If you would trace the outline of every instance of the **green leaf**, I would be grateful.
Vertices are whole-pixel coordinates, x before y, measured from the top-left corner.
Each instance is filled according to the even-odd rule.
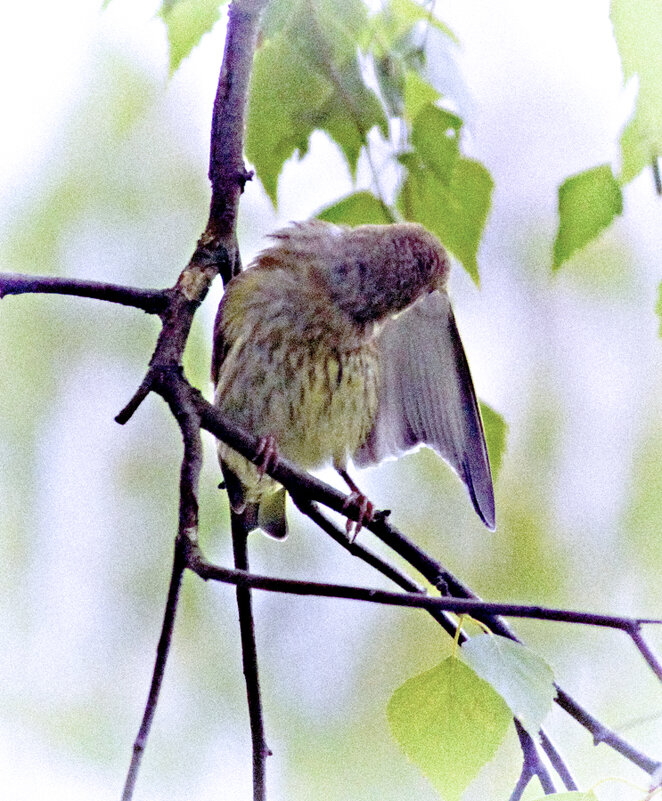
[[[350,195],[323,210],[316,216],[320,219],[329,222],[354,226],[365,224],[388,224],[394,221],[387,207],[374,195],[367,191],[361,191]]]
[[[409,759],[417,765],[446,801],[457,801],[483,765],[491,759],[505,736],[512,716],[503,700],[488,683],[479,678],[472,670],[455,657],[449,657],[434,668],[410,679],[394,692],[387,707],[387,715],[393,735]]]
[[[449,183],[455,166],[459,157],[459,142],[462,120],[455,114],[427,103],[417,116],[412,127],[411,140],[415,155],[421,166],[434,171],[445,184]]]
[[[585,246],[613,221],[614,217],[622,213],[623,203],[621,188],[615,178],[609,165],[601,165],[566,179],[559,189],[559,228],[554,245],[553,268],[557,268],[577,250]]]
[[[478,249],[490,206],[493,183],[490,175],[483,165],[473,160],[458,158],[448,182],[443,181],[437,172],[416,163],[413,159],[401,160],[408,168],[408,174],[403,184],[397,203],[398,207],[405,218],[419,222],[438,236],[444,245],[463,265],[475,281],[479,283],[477,260]]]
[[[513,713],[532,737],[536,738],[544,718],[551,708],[556,692],[552,670],[546,662],[531,650],[521,644],[497,635],[486,634],[470,638],[462,647],[462,653],[469,665],[501,695]]]
[[[321,104],[316,114],[317,127],[327,132],[340,146],[347,160],[351,170],[355,172],[361,148],[366,142],[366,135],[373,127],[378,126],[384,135],[388,135],[388,123],[382,107],[376,95],[364,85],[358,63],[355,59],[347,64],[341,73],[337,75],[333,82],[333,89],[326,102]],[[335,79],[340,80],[341,86],[335,85]]]
[[[626,183],[636,176],[642,168],[649,165],[653,157],[662,153],[662,72],[659,68],[659,45],[662,38],[662,4],[657,0],[640,0],[636,3],[626,0],[612,0],[610,14],[626,80],[638,75],[638,93],[635,113],[621,137],[622,166],[621,181]]]
[[[313,130],[324,130],[338,143],[353,171],[370,129],[377,125],[387,134],[388,122],[377,96],[364,84],[358,61],[358,41],[367,23],[365,6],[358,0],[321,0],[310,6],[302,0],[288,5],[280,1],[272,13],[270,32],[275,30],[258,51],[255,58],[248,104],[246,152],[272,201],[276,202],[278,177],[283,165],[294,153],[305,154]]]
[[[247,116],[246,153],[271,199],[276,204],[277,179],[284,163],[297,149],[302,156],[307,151],[308,139],[315,127],[309,110],[319,105],[320,96],[327,97],[332,90],[328,83],[313,73],[306,74],[307,65],[298,51],[287,42],[284,36],[277,36],[258,50],[254,62]]]
[[[280,4],[290,11],[284,31],[298,34],[298,46],[309,50],[311,62],[325,63],[330,59],[335,63],[341,65],[355,57],[358,44],[368,28],[368,16],[366,6],[363,0],[307,0],[276,0],[276,5]]]
[[[495,480],[501,468],[502,458],[506,448],[506,442],[508,431],[508,425],[502,416],[486,403],[481,401],[479,404],[485,435],[492,474]]]
[[[204,34],[210,32],[220,15],[220,6],[225,4],[226,0],[166,0],[159,14],[166,24],[170,53],[170,75],[175,72],[183,59],[187,57],[200,40]]]
[[[430,84],[422,78],[418,71],[410,69],[406,71],[404,79],[404,105],[406,114],[409,120],[414,120],[425,106],[434,104],[441,96],[439,92]]]

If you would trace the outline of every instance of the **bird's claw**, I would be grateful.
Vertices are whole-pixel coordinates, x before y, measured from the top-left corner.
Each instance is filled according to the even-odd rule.
[[[356,521],[348,518],[346,524],[346,532],[353,542],[365,524],[371,522],[375,519],[375,511],[373,503],[362,493],[357,490],[353,490],[347,497],[343,504],[343,512],[353,506],[358,512],[358,516]]]
[[[257,469],[258,475],[260,479],[264,476],[266,472],[274,467],[279,455],[277,441],[273,435],[269,435],[260,439],[259,442],[255,462]]]

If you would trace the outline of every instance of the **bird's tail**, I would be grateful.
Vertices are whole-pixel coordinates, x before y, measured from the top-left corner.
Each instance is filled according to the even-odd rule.
[[[276,539],[284,539],[288,533],[286,517],[286,490],[281,486],[274,492],[268,494],[258,502],[247,502],[245,498],[245,488],[237,476],[224,462],[222,470],[230,503],[233,525],[239,526],[246,535],[257,528]]]

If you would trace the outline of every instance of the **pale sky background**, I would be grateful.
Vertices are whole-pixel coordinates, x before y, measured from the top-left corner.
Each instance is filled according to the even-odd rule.
[[[652,420],[662,411],[658,322],[653,312],[660,272],[662,202],[654,197],[650,173],[643,174],[625,190],[626,211],[586,258],[554,278],[549,277],[559,184],[569,175],[608,161],[617,165],[619,132],[632,105],[633,87],[625,90],[605,0],[503,0],[438,1],[438,15],[458,34],[462,87],[450,76],[466,126],[464,151],[488,166],[496,185],[492,209],[479,258],[482,279],[480,292],[457,266],[451,284],[457,316],[480,396],[505,415],[512,430],[505,484],[516,488],[519,447],[531,426],[530,395],[538,387],[563,411],[561,457],[545,492],[554,498],[556,541],[577,553],[583,583],[571,595],[576,606],[590,606],[593,596],[604,598],[605,565],[599,560],[609,548],[622,555],[619,537],[635,451]],[[0,29],[0,235],[9,228],[31,197],[38,195],[43,165],[50,165],[62,128],[110,50],[121,50],[160,87],[167,84],[167,47],[155,0],[114,0],[103,14],[91,0],[7,4]],[[122,515],[103,494],[105,462],[98,462],[99,441],[115,441],[112,417],[140,371],[140,359],[120,375],[119,391],[112,373],[100,379],[92,362],[77,364],[60,409],[42,444],[44,493],[37,517],[45,550],[32,577],[53,594],[43,611],[44,631],[27,643],[18,630],[8,629],[0,662],[0,680],[9,675],[8,691],[19,699],[28,683],[36,704],[56,707],[70,698],[75,683],[55,678],[100,648],[99,633],[117,589],[92,570],[84,582],[72,571],[68,596],[51,570],[66,558],[62,548],[80,481],[90,502],[82,508],[80,526],[92,534],[96,520]],[[17,714],[12,729],[0,730],[1,801],[117,799],[123,775],[115,763],[104,769],[79,755],[67,760]],[[316,133],[307,158],[287,166],[280,182],[281,205],[276,215],[257,182],[248,185],[239,226],[246,260],[260,245],[262,237],[283,221],[306,218],[351,189],[349,174],[336,148]],[[162,117],[180,153],[206,171],[209,120],[222,48],[222,23],[206,38],[166,87]],[[183,799],[248,799],[249,795],[245,756],[233,747],[230,729],[220,726],[214,746],[205,751],[206,771],[191,772]],[[350,693],[345,652],[316,679],[305,673],[308,662],[281,664],[274,646],[275,673],[296,677],[304,689],[291,703],[317,705],[323,716],[342,715],[343,694]],[[148,684],[132,672],[133,664],[112,668],[126,670],[127,704],[121,723],[127,759]],[[72,428],[67,415],[79,402],[72,388],[94,376],[112,401]],[[592,675],[613,653],[579,667],[560,653],[555,664],[596,707],[601,699]],[[626,578],[613,587],[608,611],[655,614],[655,603]],[[349,612],[324,612],[327,636],[344,634],[346,652],[360,645],[363,627]],[[495,541],[472,529],[467,541],[472,563],[489,573]],[[395,469],[383,468],[362,478],[369,494],[387,498],[400,479]],[[172,743],[182,707],[168,698],[159,719],[165,730],[149,747]],[[607,259],[604,292],[582,279],[582,267]],[[89,246],[78,250],[81,276],[106,278],[104,263],[88,262]],[[102,565],[114,555],[114,545],[100,534],[86,543]],[[171,799],[166,780],[160,788],[145,778],[135,799]],[[136,665],[150,662],[156,641],[150,632],[146,654],[144,641],[134,643]],[[275,801],[286,798],[278,761],[269,764]],[[71,466],[65,445],[73,436],[79,444],[79,461]],[[213,779],[221,762],[227,779],[220,796]],[[201,314],[209,327],[220,286]],[[296,639],[283,610],[282,639]],[[303,650],[325,650],[321,636]],[[614,273],[632,264],[632,275],[614,279]],[[569,742],[588,746],[582,734],[571,733]],[[448,83],[443,61],[430,63]],[[349,580],[339,567],[327,580]],[[161,283],[173,282],[175,271],[168,266]],[[284,605],[264,600],[262,608],[284,610]],[[655,714],[662,704],[651,692],[650,708]],[[194,232],[205,224],[202,219],[185,222]],[[612,686],[627,685],[627,675],[617,675]],[[623,790],[599,797],[624,799]],[[662,735],[659,723],[646,742]],[[625,254],[626,265],[620,265],[613,254]],[[402,511],[415,516],[415,501]],[[43,650],[47,665],[33,655]],[[632,670],[644,670],[635,656]],[[176,660],[169,675],[178,679]]]

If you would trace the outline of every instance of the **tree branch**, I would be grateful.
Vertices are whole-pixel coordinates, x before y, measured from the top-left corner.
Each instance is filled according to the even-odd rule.
[[[199,421],[196,410],[190,403],[185,393],[175,391],[170,407],[180,426],[184,447],[180,477],[180,497],[178,534],[176,540],[173,566],[161,633],[148,697],[139,732],[134,744],[132,757],[123,792],[122,801],[131,801],[141,762],[158,702],[173,633],[183,573],[190,559],[190,550],[197,544],[198,518],[198,487],[200,471],[202,466],[202,448]]]
[[[6,296],[28,293],[40,293],[70,295],[96,299],[134,307],[151,314],[161,315],[168,305],[169,295],[168,290],[142,289],[98,281],[46,276],[38,276],[14,273],[0,273],[0,299]]]
[[[236,273],[240,262],[235,233],[236,219],[239,199],[249,175],[243,162],[242,154],[246,105],[249,81],[261,14],[268,0],[233,0],[230,7],[225,47],[214,106],[211,136],[209,176],[213,187],[208,223],[188,264],[171,290],[170,301],[162,316],[163,325],[146,376],[137,392],[115,419],[122,424],[127,422],[154,384],[152,372],[164,368],[179,367],[195,312],[205,297],[214,278],[220,273],[225,283]]]
[[[540,758],[535,742],[516,718],[515,725],[523,755],[523,767],[518,781],[510,797],[510,801],[520,801],[524,791],[533,777],[537,775],[545,795],[555,793],[555,787],[545,767]]]
[[[142,758],[156,710],[173,632],[183,572],[187,566],[187,555],[188,541],[178,538],[175,544],[174,560],[162,627],[148,697],[139,731],[133,746],[132,757],[123,788],[122,801],[131,801],[137,780]]]
[[[215,276],[220,272],[226,282],[236,271],[239,260],[235,234],[236,217],[239,198],[248,177],[242,158],[245,107],[249,80],[261,12],[267,0],[233,0],[231,5],[224,52],[214,108],[211,135],[209,178],[213,187],[208,224],[187,267],[181,273],[174,287],[163,294],[169,301],[158,311],[162,320],[162,327],[147,373],[133,397],[115,419],[122,424],[129,420],[150,391],[157,389],[168,403],[180,426],[184,442],[184,455],[181,469],[179,522],[171,584],[157,658],[148,700],[125,787],[123,801],[130,801],[140,762],[155,710],[171,639],[183,567],[180,561],[182,553],[197,545],[198,513],[198,482],[202,459],[199,417],[181,369],[181,362],[195,312],[205,297]],[[249,589],[237,588],[239,605],[245,668],[251,661],[252,616]],[[264,761],[266,746],[254,749],[254,783],[255,801],[264,799]],[[258,695],[249,698],[252,731],[256,742],[256,725],[261,724]],[[234,539],[235,557],[240,567],[248,567],[245,550],[242,558],[241,541]],[[252,677],[257,688],[257,665],[255,657]],[[259,723],[256,724],[256,697]]]
[[[266,7],[268,0],[233,0],[230,6],[224,56],[213,110],[211,136],[209,176],[212,187],[210,214],[205,235],[205,244],[216,249],[226,249],[230,257],[221,264],[220,273],[225,284],[237,271],[235,232],[238,203],[245,184],[252,176],[246,169],[243,159],[243,146],[245,123],[245,112],[249,81],[262,11]]]
[[[459,599],[478,600],[476,596],[456,577],[402,534],[382,517],[378,516],[365,526],[430,582],[447,594]],[[267,473],[280,482],[297,498],[309,498],[353,519],[357,516],[356,510],[345,506],[346,496],[279,457],[268,468]],[[253,462],[258,460],[258,439],[224,419],[219,410],[204,400],[198,391],[187,385],[200,415],[201,426]],[[600,732],[601,741],[607,742],[616,750],[648,773],[654,772],[660,763],[639,752],[622,738],[605,728],[557,685],[557,703],[592,733]],[[483,622],[495,633],[519,641],[505,621],[495,616],[486,615],[475,607],[470,613]],[[160,392],[167,391],[161,387]]]
[[[556,703],[592,734],[594,743],[597,747],[600,743],[605,743],[651,776],[659,772],[662,767],[662,763],[647,756],[639,751],[589,713],[556,684],[557,694]]]
[[[232,569],[208,562],[197,548],[191,548],[188,567],[205,580],[212,580],[244,587],[302,596],[315,596],[360,601],[390,606],[448,612],[458,615],[468,615],[479,620],[483,616],[504,615],[510,617],[547,620],[560,620],[567,623],[600,626],[621,629],[631,621],[627,618],[561,610],[550,610],[551,618],[545,617],[543,607],[489,602],[473,598],[433,597],[415,591],[405,594],[398,592],[347,585],[281,578],[252,573],[244,569]]]
[[[540,744],[557,774],[561,779],[567,791],[577,791],[578,787],[573,778],[567,766],[544,730],[539,730]]]
[[[245,679],[252,744],[253,766],[253,801],[266,801],[266,758],[272,753],[266,744],[259,678],[256,643],[250,586],[242,583],[237,583],[236,596],[239,619],[243,670]],[[233,553],[235,568],[242,573],[247,573],[249,569],[247,544],[248,534],[241,515],[231,513]]]

